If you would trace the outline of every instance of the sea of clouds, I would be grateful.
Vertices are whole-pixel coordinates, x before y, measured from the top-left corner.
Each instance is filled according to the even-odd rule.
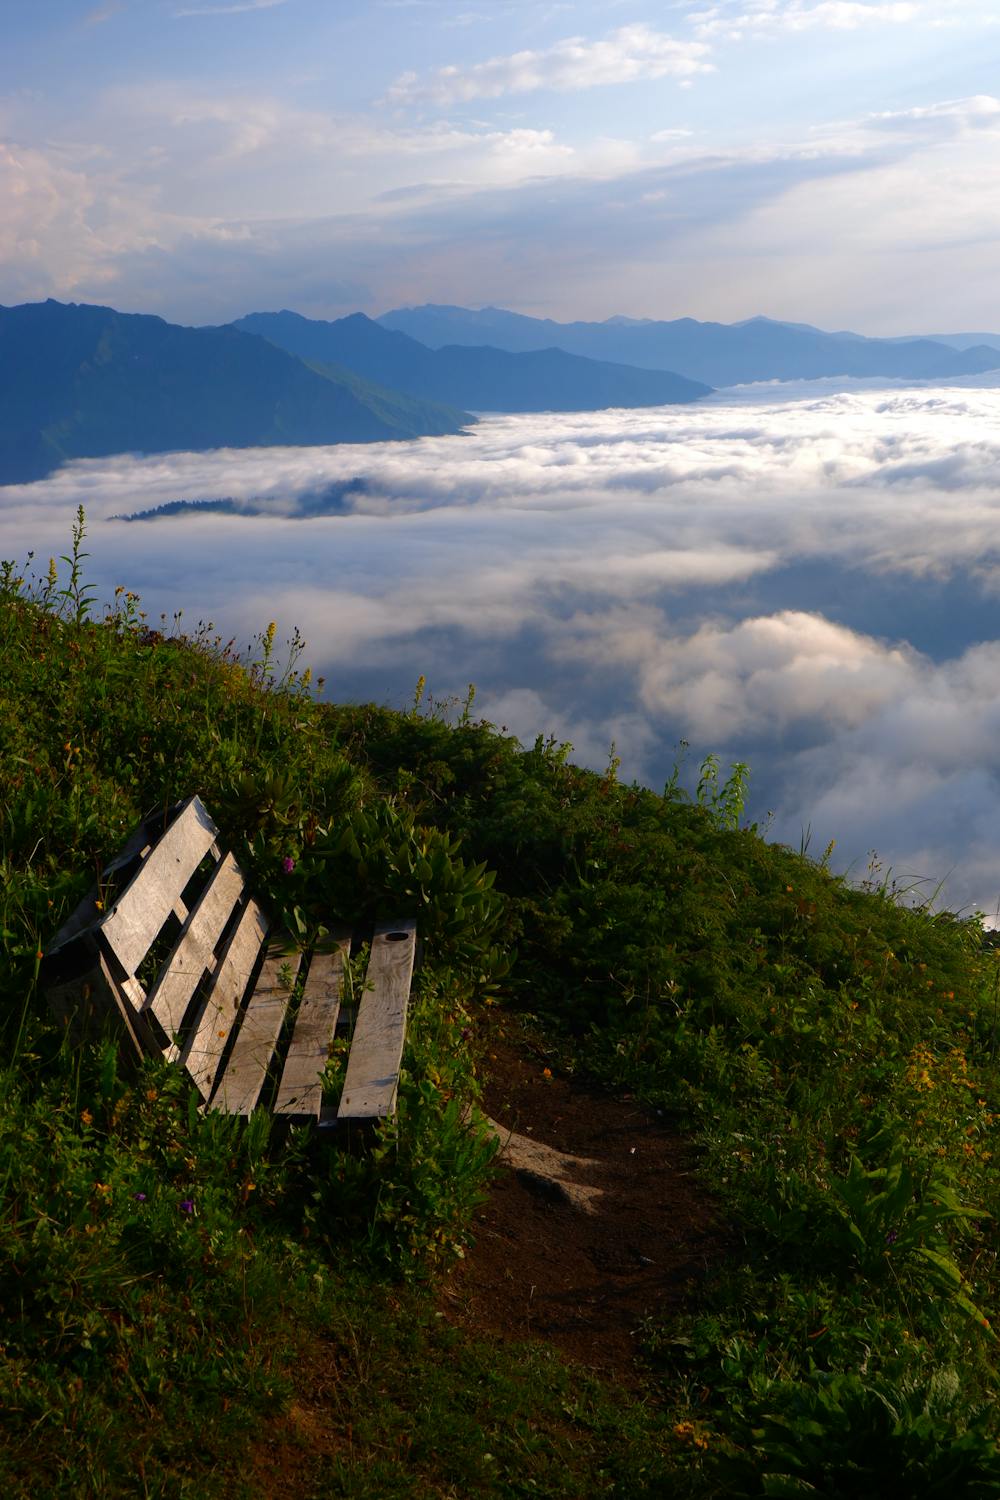
[[[184,627],[206,620],[244,642],[275,618],[285,636],[298,625],[329,696],[406,703],[421,672],[438,699],[477,687],[477,709],[527,741],[540,732],[574,743],[576,759],[603,768],[613,741],[625,775],[661,786],[686,739],[692,769],[707,750],[752,765],[751,818],[773,814],[769,835],[798,847],[808,829],[814,854],[836,838],[839,866],[863,875],[871,850],[903,880],[945,881],[944,902],[996,911],[1000,897],[1000,391],[983,380],[950,387],[762,386],[723,393],[697,406],[577,414],[486,417],[467,435],[397,444],[230,451],[77,461],[41,483],[0,489],[0,556],[21,560],[33,549],[40,568],[67,550],[74,508],[85,505],[89,524],[87,575],[105,597],[120,583],[141,593],[152,624],[182,608]],[[109,518],[176,500],[220,497],[253,503],[257,515],[192,514],[127,525]]]

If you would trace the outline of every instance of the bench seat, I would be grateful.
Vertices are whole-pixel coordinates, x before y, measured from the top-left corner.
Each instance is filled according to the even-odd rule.
[[[341,930],[309,954],[296,951],[250,892],[235,858],[219,846],[219,831],[197,795],[140,825],[51,943],[42,960],[41,982],[53,1013],[76,1040],[112,1031],[132,1059],[161,1055],[185,1069],[205,1108],[243,1117],[262,1106],[289,1123],[378,1120],[395,1110],[417,936],[415,921],[403,919],[375,927],[363,984],[354,979],[359,1005],[344,1004],[345,979],[353,934]],[[322,1107],[322,1077],[335,1037],[350,1035],[350,1050],[341,1101],[333,1115]]]

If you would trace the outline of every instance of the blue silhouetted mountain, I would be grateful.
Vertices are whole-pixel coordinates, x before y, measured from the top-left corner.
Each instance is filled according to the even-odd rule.
[[[1000,334],[992,333],[957,333],[955,334],[928,334],[921,337],[942,343],[958,350],[987,347],[1000,352]],[[907,336],[905,341],[911,341],[911,336]]]
[[[636,369],[625,365],[576,356],[556,348],[542,348],[521,354],[490,347],[444,347],[433,350],[406,334],[388,329],[359,313],[331,322],[311,320],[290,311],[253,314],[238,320],[235,327],[266,337],[282,348],[306,360],[344,366],[367,378],[413,394],[421,393],[447,403],[458,401],[474,410],[503,412],[593,410],[616,406],[631,407],[693,401],[709,393],[710,387],[663,369]]]
[[[464,412],[375,387],[349,371],[315,370],[272,343],[232,327],[190,328],[170,324],[155,316],[122,314],[105,307],[49,302],[0,309],[0,483],[26,482],[43,476],[68,458],[106,456],[114,453],[374,441],[456,432],[473,419]]]
[[[515,353],[555,346],[580,356],[646,368],[667,368],[718,387],[768,380],[794,380],[841,376],[940,379],[980,373],[1000,365],[997,348],[977,347],[959,350],[928,338],[872,339],[857,335],[829,334],[813,327],[757,318],[730,325],[684,318],[672,321],[638,320],[614,317],[602,322],[563,323],[529,317],[493,307],[478,310],[433,305],[393,310],[377,320],[385,329],[405,333],[431,347],[488,343]]]

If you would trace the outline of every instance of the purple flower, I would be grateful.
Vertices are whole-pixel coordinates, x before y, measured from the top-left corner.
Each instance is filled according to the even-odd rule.
[[[282,868],[285,874],[291,874],[295,867],[295,860],[290,856],[285,856],[282,861]]]
[[[886,1235],[885,1237],[887,1245],[891,1245],[898,1239],[898,1231],[895,1229],[891,1229]]]
[[[133,1194],[134,1200],[141,1203],[146,1201],[147,1195],[142,1192],[137,1192]]]
[[[187,1214],[192,1214],[194,1211],[194,1201],[189,1198],[188,1199],[182,1200],[179,1206],[181,1211]]]

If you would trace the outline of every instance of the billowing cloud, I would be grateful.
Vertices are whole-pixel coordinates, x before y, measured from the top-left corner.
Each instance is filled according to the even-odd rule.
[[[844,295],[870,312],[853,325],[913,333],[913,311],[932,284],[939,326],[981,326],[994,283],[992,247],[1000,230],[1000,100],[980,95],[863,114],[761,139],[720,140],[682,123],[618,134],[557,127],[534,118],[421,119],[416,111],[346,113],[263,89],[209,88],[161,81],[108,88],[89,114],[87,143],[19,145],[33,134],[31,100],[4,100],[0,179],[6,212],[0,230],[0,301],[50,295],[105,302],[189,321],[223,321],[275,300],[321,316],[428,300],[491,302],[564,316],[617,313],[740,317],[760,312],[845,326]],[[858,274],[842,274],[849,255],[859,256]],[[732,275],[733,244],[741,246],[739,275]]]
[[[525,50],[465,66],[449,65],[425,77],[409,71],[396,80],[388,94],[389,101],[397,104],[423,102],[443,105],[547,89],[563,92],[672,76],[684,80],[712,70],[706,43],[679,40],[643,24],[634,24],[617,29],[601,40],[570,37],[542,51]]]
[[[968,379],[949,389],[820,385],[736,391],[689,408],[487,418],[466,436],[385,445],[237,451],[78,461],[42,483],[0,491],[0,556],[64,553],[73,511],[82,501],[91,520],[91,575],[106,595],[119,583],[140,589],[153,622],[183,608],[182,624],[210,618],[224,634],[247,640],[271,618],[304,630],[312,663],[336,695],[406,702],[421,671],[438,697],[459,696],[475,681],[483,711],[527,740],[539,731],[575,742],[580,758],[602,767],[614,740],[628,774],[661,784],[679,740],[752,763],[755,816],[774,811],[773,834],[795,844],[810,824],[819,848],[835,837],[845,860],[860,867],[873,847],[902,874],[936,879],[954,868],[947,899],[995,905],[1000,886],[1000,562],[1000,386]],[[176,500],[222,496],[253,503],[255,516],[199,515],[126,525],[106,518]]]

